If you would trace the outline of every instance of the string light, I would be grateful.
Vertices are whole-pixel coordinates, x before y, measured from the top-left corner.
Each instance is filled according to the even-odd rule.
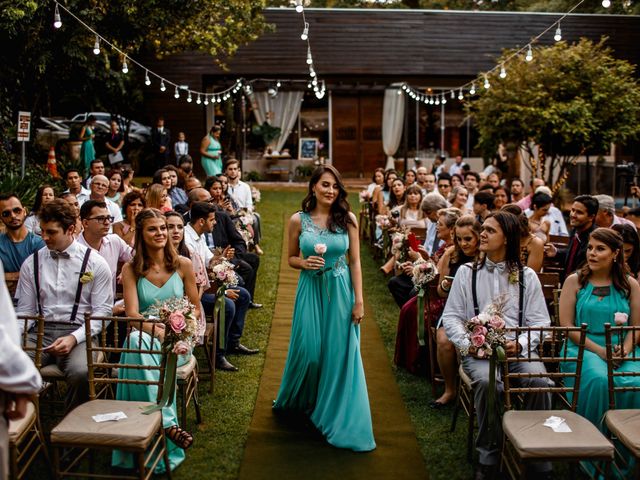
[[[100,53],[100,46],[99,37],[96,35],[93,51],[93,52],[95,55],[99,55]]]
[[[300,37],[301,39],[301,40],[305,41],[308,39],[309,25],[307,22],[305,22],[303,31]]]
[[[148,72],[148,69],[145,73],[145,85],[149,86],[151,83]]]
[[[602,6],[605,8],[609,8],[611,4],[610,0],[602,0]]]
[[[196,104],[200,105],[201,103],[201,97],[199,93],[197,96]]]
[[[403,90],[402,89],[398,89],[397,91],[397,95],[402,95]]]
[[[439,96],[436,96],[435,99],[435,105],[438,106],[440,105],[440,101]]]
[[[469,90],[470,95],[475,95],[476,91],[475,87],[475,83],[472,83],[470,91]]]
[[[316,76],[316,73],[314,69],[312,68],[311,67],[309,74],[312,78]]]
[[[464,98],[463,92],[462,88],[460,88],[458,96],[458,100],[462,101]]]
[[[56,2],[55,6],[54,15],[54,20],[53,27],[57,29],[61,28],[62,24],[61,18],[59,10],[59,6],[57,2]]]
[[[307,58],[306,62],[309,66],[310,65],[314,62],[313,61],[311,53],[310,47],[308,47]]]
[[[295,9],[297,13],[302,13],[304,9],[303,4],[302,5],[303,0],[296,0],[296,5]]]
[[[560,24],[559,22],[557,28],[555,32],[554,39],[557,43],[558,42],[562,39],[562,36]]]
[[[532,61],[533,57],[533,54],[531,44],[529,44],[528,47],[527,54],[526,52],[525,60],[528,62]]]
[[[205,106],[209,104],[209,102],[208,95],[205,95],[204,100],[204,102],[203,102]]]
[[[127,74],[129,70],[128,67],[126,59],[126,55],[123,59],[122,72],[123,74]]]
[[[189,91],[188,94],[187,102],[190,103],[192,102],[192,98],[191,91]]]
[[[278,80],[276,83],[276,87],[279,88],[281,87],[281,82]]]
[[[444,105],[447,103],[446,97],[444,93],[442,93],[442,97],[441,104]]]
[[[180,95],[179,90],[177,85],[175,88],[174,98],[179,99]]]
[[[506,70],[503,64],[502,63],[499,75],[499,77],[503,79],[506,78],[507,75]]]
[[[483,85],[486,90],[488,90],[490,88],[490,84],[487,76],[485,73],[484,78],[484,85]]]
[[[455,99],[455,94],[454,90],[451,90],[450,95],[451,99]]]
[[[166,91],[166,87],[164,83],[164,80],[162,79],[160,84],[160,88],[161,92],[162,92]]]

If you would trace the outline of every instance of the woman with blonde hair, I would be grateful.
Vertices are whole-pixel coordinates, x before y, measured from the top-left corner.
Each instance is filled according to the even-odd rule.
[[[460,185],[453,188],[447,200],[448,200],[452,207],[459,208],[462,212],[466,213],[467,209],[466,205],[468,198],[468,190],[464,186]]]
[[[152,184],[147,188],[145,196],[145,200],[147,208],[154,208],[159,210],[163,212],[163,213],[172,210],[171,201],[168,196],[167,189],[163,185],[157,184]]]

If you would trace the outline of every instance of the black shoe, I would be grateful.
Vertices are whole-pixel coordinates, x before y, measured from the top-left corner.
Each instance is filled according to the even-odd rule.
[[[263,304],[252,302],[249,304],[249,308],[252,309],[258,309],[263,307]]]
[[[259,353],[259,349],[251,349],[241,344],[236,345],[236,346],[229,348],[227,353],[231,354],[246,355],[253,355]]]
[[[238,371],[238,367],[237,367],[232,364],[223,356],[219,357],[216,361],[216,369],[218,370],[234,372]]]
[[[497,471],[496,465],[485,465],[479,464],[474,473],[474,480],[494,480],[496,477],[496,469]]]

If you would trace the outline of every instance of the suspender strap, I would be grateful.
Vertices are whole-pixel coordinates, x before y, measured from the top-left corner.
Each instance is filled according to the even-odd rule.
[[[39,271],[38,250],[36,250],[33,257],[34,263],[34,275],[36,294],[36,299],[38,314],[43,317],[43,312],[40,297],[40,290]]]
[[[78,279],[78,281],[76,293],[75,300],[70,319],[70,323],[74,322],[77,314],[83,286],[82,277],[85,273],[88,262],[89,256],[90,256],[91,248],[87,248],[84,256],[83,261]]]
[[[523,325],[523,315],[524,293],[524,269],[520,267],[519,272],[519,310],[518,323],[521,328]]]
[[[480,314],[478,303],[476,287],[477,283],[477,266],[474,262],[474,265],[470,268],[472,268],[472,294],[473,300],[474,312],[476,316]]]

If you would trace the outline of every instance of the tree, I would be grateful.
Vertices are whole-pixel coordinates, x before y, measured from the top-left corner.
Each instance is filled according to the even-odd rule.
[[[500,142],[515,149],[522,148],[535,160],[528,167],[537,175],[547,175],[549,185],[556,187],[556,176],[561,174],[560,183],[565,179],[578,156],[586,152],[594,153],[607,152],[612,143],[621,143],[637,137],[640,130],[640,88],[634,74],[635,67],[626,61],[613,58],[610,50],[605,44],[606,38],[596,44],[584,38],[571,46],[561,41],[552,46],[534,49],[532,61],[528,61],[520,54],[505,62],[514,52],[506,51],[496,63],[506,62],[507,78],[500,78],[498,69],[488,75],[490,89],[483,89],[484,77],[476,82],[479,94],[467,104],[478,129],[480,145],[485,152],[495,152]],[[544,153],[543,160],[537,163],[533,154],[533,145],[539,145]]]

